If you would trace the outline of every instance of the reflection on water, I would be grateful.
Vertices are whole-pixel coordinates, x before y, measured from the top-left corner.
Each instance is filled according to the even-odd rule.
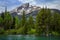
[[[60,37],[52,36],[47,37],[45,36],[35,37],[37,36],[32,35],[28,36],[30,35],[14,35],[2,36],[1,34],[0,39],[1,40],[60,40]]]

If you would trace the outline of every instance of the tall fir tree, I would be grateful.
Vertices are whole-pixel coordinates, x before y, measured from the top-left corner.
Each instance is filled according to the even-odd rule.
[[[3,18],[4,22],[3,20],[4,23],[3,24],[5,29],[11,29],[13,21],[13,19],[9,12],[7,12],[7,8],[6,7],[5,12],[3,15],[4,17]]]
[[[20,26],[20,21],[18,17],[19,16],[15,16],[15,29],[18,29]]]
[[[0,27],[4,28],[3,27],[3,19],[0,15]]]
[[[34,21],[32,16],[30,15],[29,19],[28,20],[28,31],[31,31],[31,29],[34,29]]]
[[[24,31],[23,30],[22,34],[25,34],[23,35],[27,34],[27,23],[25,13],[25,11],[23,11],[21,21],[21,27],[22,27]]]

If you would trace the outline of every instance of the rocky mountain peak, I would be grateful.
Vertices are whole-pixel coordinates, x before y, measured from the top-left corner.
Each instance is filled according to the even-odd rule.
[[[26,14],[30,13],[37,10],[40,10],[40,7],[36,6],[33,6],[28,3],[24,3],[26,4],[23,4],[15,9],[11,11],[13,12],[11,13],[15,12],[19,15],[21,15],[23,11],[24,10]]]

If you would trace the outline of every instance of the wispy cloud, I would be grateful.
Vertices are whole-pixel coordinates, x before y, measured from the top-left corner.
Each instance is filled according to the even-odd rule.
[[[51,8],[60,9],[60,0],[55,0],[52,2],[50,2],[46,4],[49,8]]]
[[[35,5],[43,7],[45,5],[49,8],[51,8],[60,9],[60,0],[0,0],[0,8],[1,10],[5,9],[1,7],[3,6],[7,6],[9,11],[10,10],[11,10],[24,3],[30,3],[31,5]]]
[[[7,6],[8,10],[12,10],[13,9],[22,3],[16,0],[0,0],[0,8],[1,10],[0,11],[4,11],[4,6]]]
[[[23,3],[27,3],[34,2],[36,0],[17,0]]]
[[[19,2],[26,3],[30,3],[31,5],[35,5],[43,7],[44,5],[48,7],[49,8],[51,8],[60,9],[60,0],[18,0]]]

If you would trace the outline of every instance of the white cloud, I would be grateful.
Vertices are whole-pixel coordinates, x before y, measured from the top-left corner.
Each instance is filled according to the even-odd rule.
[[[48,8],[52,8],[59,9],[60,11],[60,0],[59,1],[58,0],[45,4],[46,6],[47,4]]]
[[[35,1],[36,0],[17,0],[23,3],[27,3]]]
[[[41,2],[40,0],[38,1],[38,0],[17,0],[23,4],[23,3],[30,3],[31,5],[36,5],[41,7],[43,7],[45,4],[48,8],[55,8],[55,9],[60,9],[60,0],[55,0],[50,2],[46,2],[47,3]],[[0,9],[1,9],[1,5],[10,5],[10,4],[15,4],[16,2],[15,0],[13,1],[13,0],[9,0],[9,2],[7,1],[5,2],[5,1],[3,1],[2,2],[0,1]],[[13,6],[11,5],[11,6],[8,6],[8,10],[11,10],[17,7],[18,5],[14,5]],[[46,0],[44,0],[45,2]],[[9,3],[10,2],[10,3]],[[1,3],[2,3],[2,4]],[[3,9],[4,9],[4,8]]]
[[[40,1],[40,3],[36,0],[19,0],[20,2],[25,3],[30,3],[31,5],[35,5],[43,7],[44,5],[48,7],[49,8],[51,8],[60,9],[60,0],[55,0],[50,2],[44,3]]]
[[[17,1],[24,3],[22,4],[26,3],[30,3],[30,5],[36,5],[36,3],[37,5],[36,0],[19,0]]]

